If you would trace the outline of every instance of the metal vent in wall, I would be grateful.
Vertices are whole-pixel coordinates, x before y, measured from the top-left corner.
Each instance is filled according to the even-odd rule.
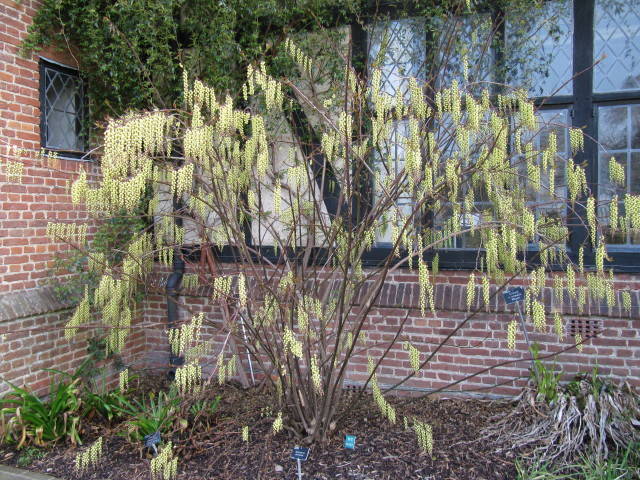
[[[567,333],[575,337],[578,333],[584,338],[595,336],[602,332],[602,323],[600,319],[578,317],[580,318],[570,318],[568,324]]]

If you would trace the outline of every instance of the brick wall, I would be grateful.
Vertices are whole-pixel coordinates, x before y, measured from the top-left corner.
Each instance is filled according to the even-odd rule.
[[[507,348],[507,325],[515,316],[515,307],[504,303],[501,295],[496,295],[489,312],[482,310],[443,346],[424,370],[403,385],[402,389],[419,391],[446,388],[450,391],[483,394],[515,395],[526,381],[530,364],[528,350],[523,334],[519,331],[515,351]],[[544,290],[543,297],[550,311],[562,311],[566,333],[564,340],[560,341],[551,331],[553,320],[549,317],[547,333],[534,332],[532,323],[527,323],[530,340],[541,345],[541,355],[564,351],[547,363],[557,363],[569,377],[576,373],[589,371],[596,365],[600,372],[640,387],[640,323],[638,289],[640,285],[640,277],[626,275],[618,277],[618,287],[633,290],[631,316],[618,307],[610,309],[598,302],[589,302],[581,313],[565,291],[563,305],[554,304],[553,289],[550,283]],[[461,272],[440,272],[436,289],[436,313],[421,315],[419,307],[419,289],[417,275],[404,271],[390,276],[368,317],[365,327],[369,351],[374,358],[382,353],[404,319],[408,315],[401,339],[382,364],[378,376],[380,384],[390,385],[411,373],[408,354],[402,343],[407,339],[419,349],[423,360],[467,317],[466,300],[467,273]],[[146,324],[150,329],[147,334],[147,365],[154,369],[167,368],[168,352],[166,332],[166,298],[162,296],[149,297],[143,310]],[[210,370],[226,336],[218,330],[222,323],[222,311],[208,301],[209,291],[185,291],[180,298],[180,321],[188,321],[194,313],[204,311],[210,326],[204,330],[204,339],[212,339],[211,356],[204,361]],[[348,383],[359,384],[367,379],[367,351],[352,359],[347,376]],[[572,347],[577,331],[584,336],[598,334],[585,343],[581,353]],[[478,375],[451,387],[447,386],[472,374]],[[478,287],[475,307],[479,306],[480,291]]]
[[[40,113],[38,60],[39,55],[76,68],[76,58],[70,53],[51,48],[25,59],[18,54],[20,42],[24,39],[29,25],[37,7],[37,1],[0,2],[0,161],[4,164],[7,160],[24,162],[24,168],[21,183],[7,181],[4,168],[0,169],[0,293],[36,288],[42,284],[47,275],[48,263],[53,256],[66,249],[64,245],[52,242],[45,235],[47,222],[53,221],[85,220],[86,216],[80,208],[72,206],[66,187],[82,168],[94,171],[91,164],[74,160],[62,160],[52,169],[48,161],[40,156]],[[22,155],[16,153],[15,149],[24,150]]]
[[[63,326],[73,312],[73,308],[71,304],[60,299],[50,288],[45,288],[14,292],[0,297],[0,378],[19,386],[26,385],[43,396],[47,393],[51,374],[44,369],[54,369],[73,373],[87,356],[87,341],[92,335],[90,329],[82,330],[70,340],[65,339]],[[129,337],[121,359],[125,365],[134,365],[143,356],[145,349],[144,331],[136,329],[134,323],[134,329]],[[111,384],[119,378],[110,361],[105,361],[94,365],[99,367],[104,366],[105,380]],[[10,389],[3,381],[0,385],[0,395]]]
[[[88,162],[62,159],[54,164],[40,155],[39,56],[76,68],[76,56],[71,52],[50,48],[25,59],[18,55],[19,48],[39,2],[24,0],[19,2],[0,0],[0,379],[32,386],[39,392],[45,393],[49,375],[41,369],[51,368],[72,371],[86,355],[87,335],[82,334],[70,341],[65,340],[61,327],[72,310],[70,301],[55,295],[50,286],[50,273],[51,260],[69,249],[65,244],[53,242],[45,235],[48,221],[62,222],[88,219],[86,213],[80,208],[73,206],[66,186],[84,168],[91,174],[97,174],[97,165]],[[21,182],[8,181],[4,167],[7,161],[20,161],[25,165]],[[133,362],[141,350],[145,335],[140,332],[131,338],[124,361]],[[0,392],[6,390],[6,385],[0,383]]]

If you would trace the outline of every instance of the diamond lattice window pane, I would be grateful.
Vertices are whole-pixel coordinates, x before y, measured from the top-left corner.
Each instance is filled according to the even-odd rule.
[[[435,19],[435,31],[440,33],[437,44],[438,52],[437,88],[442,88],[450,86],[455,78],[461,84],[465,84],[464,71],[464,57],[467,61],[467,82],[473,89],[473,85],[485,87],[487,82],[491,82],[493,78],[493,53],[491,45],[494,34],[494,30],[490,14],[479,14],[448,18],[446,21]]]
[[[375,23],[368,28],[370,43],[368,59],[369,66],[379,68],[381,72],[381,92],[394,97],[398,94],[408,99],[409,80],[411,76],[424,81],[425,74],[426,44],[425,19],[407,18],[405,19]],[[404,167],[404,141],[408,135],[408,122],[400,120],[394,123],[388,140],[374,156],[375,160],[373,167],[380,183],[387,177],[394,178]],[[391,226],[387,224],[378,233],[376,240],[378,244],[388,244],[392,241],[391,234]],[[396,204],[396,208],[405,214],[411,211],[411,199],[401,195]],[[379,184],[377,184],[374,193],[376,200],[380,198],[381,193]],[[387,219],[390,223],[393,219]]]
[[[46,66],[44,73],[44,100],[43,111],[45,127],[45,147],[68,151],[84,151],[85,144],[83,132],[84,120],[84,94],[82,80],[77,76],[60,71]]]
[[[425,40],[425,23],[424,19],[406,18],[406,19],[374,23],[369,29],[370,40],[369,57],[369,65],[377,65],[382,74],[381,91],[393,96],[399,91],[403,96],[407,94],[410,76],[420,79],[424,78],[426,49]]]
[[[520,8],[509,13],[506,26],[507,51],[506,74],[507,83],[515,87],[525,87],[532,97],[572,94],[573,58],[573,15],[572,2],[568,0],[546,2],[542,8]]]
[[[538,214],[553,218],[563,218],[566,214],[566,205],[565,201],[567,196],[566,175],[566,161],[570,154],[568,128],[570,124],[569,113],[568,109],[541,110],[537,114],[540,130],[533,140],[534,147],[538,152],[548,148],[551,133],[555,133],[556,141],[555,173],[553,182],[554,186],[553,196],[549,190],[550,184],[549,175],[545,172],[542,176],[542,189],[534,195]],[[542,163],[541,155],[538,162]]]
[[[624,215],[624,197],[626,193],[640,194],[640,143],[638,130],[640,126],[640,105],[615,105],[613,106],[602,106],[598,108],[598,137],[600,145],[598,172],[598,198],[601,210],[600,214],[602,218],[607,219],[608,215],[609,204],[614,195],[618,195],[620,214]],[[640,239],[637,232],[621,233],[606,232],[608,244],[625,245],[640,244]],[[625,170],[625,185],[623,186],[610,181],[609,163],[612,156]]]
[[[594,67],[594,91],[599,92],[609,92],[636,89],[640,89],[640,3],[636,0],[597,0],[595,15],[595,33],[594,58],[601,61]]]
[[[528,173],[527,160],[524,154],[512,156],[512,164],[516,167],[521,184],[525,189],[527,199],[529,206],[535,209],[535,213],[538,218],[545,217],[550,221],[561,223],[567,214],[566,200],[567,196],[566,173],[566,162],[570,155],[570,142],[568,130],[570,124],[569,109],[550,109],[540,110],[536,113],[537,125],[536,131],[526,132],[521,138],[521,144],[530,143],[536,152],[541,152],[549,147],[553,132],[555,138],[556,154],[553,160],[554,175],[553,180],[553,195],[550,189],[552,183],[549,171],[542,169],[540,186],[537,190],[529,179]],[[543,165],[543,155],[538,153],[536,160],[537,165]],[[515,139],[514,135],[511,140]]]

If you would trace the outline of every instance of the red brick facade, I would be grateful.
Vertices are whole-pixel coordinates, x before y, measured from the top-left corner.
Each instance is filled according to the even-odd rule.
[[[563,352],[545,362],[555,363],[568,375],[590,372],[595,366],[603,374],[640,387],[640,337],[638,333],[640,318],[638,290],[640,278],[621,274],[617,288],[633,290],[631,316],[618,307],[610,308],[599,302],[588,302],[581,314],[566,291],[561,306],[554,302],[553,288],[549,283],[543,294],[548,310],[562,312],[565,324],[565,336],[562,342],[551,331],[552,318],[547,319],[549,333],[534,332],[532,322],[526,322],[531,342],[541,345],[540,356]],[[501,294],[493,295],[489,313],[483,309],[439,349],[427,367],[403,385],[402,389],[419,391],[443,388],[470,375],[477,375],[446,390],[491,394],[516,395],[526,380],[530,366],[528,348],[522,332],[518,333],[516,350],[509,350],[507,346],[507,325],[516,315],[515,306],[506,305]],[[404,271],[389,277],[366,323],[367,346],[372,357],[378,358],[392,339],[405,316],[409,315],[401,337],[382,364],[378,376],[380,384],[391,385],[412,372],[407,351],[403,349],[403,341],[408,340],[421,351],[422,361],[468,316],[466,305],[467,274],[459,271],[440,272],[435,290],[436,312],[422,316],[419,307],[419,288],[417,274]],[[223,317],[219,307],[210,305],[207,288],[186,290],[180,298],[181,306],[180,321],[189,321],[193,313],[205,311],[209,327],[204,329],[205,338],[215,337],[210,357],[204,364],[213,367],[226,333],[219,333]],[[147,298],[144,309],[145,322],[154,327],[146,336],[148,367],[166,368],[169,353],[166,332],[157,327],[166,325],[166,298],[158,296]],[[347,382],[358,384],[367,379],[367,352],[352,360]],[[573,348],[576,332],[585,337],[598,335],[586,341],[581,352]],[[474,309],[479,307],[482,294],[477,286]],[[246,363],[246,354],[241,350],[240,355]]]
[[[69,248],[61,243],[56,243],[46,236],[47,222],[62,222],[87,219],[86,213],[72,205],[67,186],[82,168],[93,172],[96,166],[83,161],[60,159],[52,169],[48,161],[40,156],[40,121],[39,58],[43,57],[76,68],[77,63],[73,54],[51,48],[27,58],[19,56],[19,48],[38,6],[38,2],[27,0],[18,2],[2,0],[0,6],[0,356],[0,378],[20,384],[29,384],[44,392],[49,374],[41,370],[47,368],[73,370],[86,353],[86,335],[70,342],[65,340],[61,327],[71,311],[68,302],[55,296],[47,285],[52,276],[49,270],[52,258]],[[24,165],[21,182],[8,181],[5,168],[7,161],[21,161]],[[6,385],[0,385],[0,392],[6,389]],[[143,339],[138,336],[136,340],[140,345]]]

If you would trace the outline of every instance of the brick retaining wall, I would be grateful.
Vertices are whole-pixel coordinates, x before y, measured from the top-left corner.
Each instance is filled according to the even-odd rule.
[[[515,351],[508,350],[506,337],[507,325],[515,316],[514,306],[506,306],[501,295],[496,295],[489,314],[482,310],[442,347],[424,370],[403,385],[406,389],[428,390],[442,388],[466,376],[494,367],[469,380],[454,386],[450,390],[492,394],[515,395],[524,383],[530,366],[528,350],[523,334],[519,332]],[[618,288],[633,289],[631,317],[619,308],[610,309],[598,302],[589,303],[580,315],[574,301],[566,301],[561,305],[553,305],[553,288],[547,286],[543,297],[551,308],[563,312],[566,333],[564,341],[559,342],[551,330],[552,319],[548,319],[548,333],[534,332],[531,322],[527,327],[532,342],[540,343],[542,355],[569,349],[549,362],[556,362],[568,375],[588,371],[597,366],[600,372],[640,387],[640,349],[638,295],[639,280],[637,276],[620,275]],[[380,384],[391,384],[411,372],[407,353],[401,344],[407,339],[421,351],[423,360],[454,329],[466,318],[466,292],[467,274],[463,272],[440,272],[436,291],[436,312],[422,316],[419,309],[419,288],[416,275],[404,271],[390,276],[367,319],[366,330],[373,357],[381,353],[393,336],[404,317],[408,316],[401,341],[391,350],[378,375]],[[147,358],[149,367],[160,370],[167,367],[168,351],[166,332],[166,297],[155,296],[147,299],[143,309],[145,322],[154,327],[147,335]],[[209,366],[215,365],[215,358],[225,337],[218,329],[222,324],[222,311],[210,303],[207,288],[186,292],[180,298],[180,321],[188,321],[193,313],[204,311],[210,326],[204,329],[205,338],[214,337],[211,357],[206,360]],[[352,359],[347,380],[356,384],[367,379],[367,354],[363,354]],[[584,337],[598,335],[585,343],[582,353],[571,347],[578,332]],[[476,308],[481,295],[479,289],[476,296]],[[500,362],[507,365],[495,367]]]

